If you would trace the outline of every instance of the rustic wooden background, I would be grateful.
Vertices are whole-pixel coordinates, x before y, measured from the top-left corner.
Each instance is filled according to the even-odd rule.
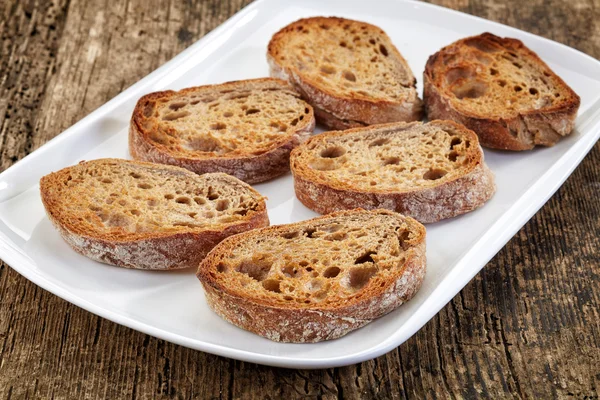
[[[490,398],[508,397],[545,398],[557,397],[598,398],[600,379],[600,238],[600,144],[595,147],[560,190],[459,295],[409,341],[383,357],[354,366],[324,370],[291,370],[252,365],[191,350],[125,328],[86,312],[33,285],[4,264],[0,265],[0,398],[141,398],[169,396],[179,398]],[[2,171],[152,71],[231,16],[248,2],[244,0],[200,0],[176,1],[116,0],[103,2],[74,0],[1,0],[0,9],[0,167]],[[600,0],[435,0],[439,4],[513,26],[565,43],[596,58],[600,57]]]

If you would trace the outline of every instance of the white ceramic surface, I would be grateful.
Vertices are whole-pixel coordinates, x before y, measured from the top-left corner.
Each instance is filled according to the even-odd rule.
[[[236,359],[283,367],[318,368],[352,364],[381,355],[404,342],[440,310],[497,252],[561,185],[597,140],[600,133],[600,62],[570,48],[516,29],[427,4],[408,1],[320,0],[291,1],[261,0],[249,6],[157,70],[0,175],[0,257],[26,278],[57,295],[89,311],[137,330],[192,348]],[[519,38],[540,55],[581,97],[582,101],[575,133],[555,146],[524,153],[508,153],[486,150],[485,157],[497,180],[497,194],[482,208],[472,213],[426,227],[428,270],[423,286],[415,298],[392,313],[338,340],[316,344],[279,344],[236,328],[213,314],[206,305],[201,287],[192,271],[164,273],[127,270],[94,262],[75,253],[63,242],[46,217],[39,196],[37,182],[42,175],[85,159],[108,157],[130,158],[127,151],[127,128],[129,118],[137,98],[148,92],[224,81],[267,76],[266,46],[272,34],[285,25],[299,18],[314,15],[335,15],[367,21],[383,28],[408,61],[419,82],[427,57],[443,46],[462,37],[486,31]],[[295,199],[290,174],[255,187],[268,198],[269,217],[274,225],[316,216]]]

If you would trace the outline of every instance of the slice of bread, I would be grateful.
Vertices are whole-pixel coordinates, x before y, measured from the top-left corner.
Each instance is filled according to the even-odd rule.
[[[135,108],[131,122],[129,136],[129,150],[134,159],[179,166],[200,174],[210,172],[225,172],[249,183],[258,183],[275,177],[289,171],[289,154],[292,149],[307,138],[314,129],[315,121],[312,107],[302,100],[289,84],[277,79],[265,78],[183,89],[179,92],[167,91],[148,94],[140,99]]]
[[[338,338],[393,310],[413,297],[420,287],[426,271],[425,244],[425,228],[415,220],[386,210],[353,210],[333,214],[297,223],[270,227],[244,233],[228,238],[214,248],[200,264],[197,275],[203,285],[209,306],[220,316],[232,324],[275,341],[290,342],[315,342]]]
[[[528,150],[537,145],[552,146],[563,137],[571,133],[580,103],[580,97],[535,54],[519,40],[499,37],[489,33],[460,40],[444,48],[429,58],[424,73],[424,100],[429,119],[450,119],[463,124],[477,133],[483,146],[508,150]]]
[[[289,81],[315,109],[315,114],[319,122],[333,129],[343,129],[396,121],[412,121],[421,119],[422,105],[416,91],[416,80],[407,63],[383,30],[367,23],[334,17],[313,17],[299,20],[285,27],[275,34],[268,45],[267,59],[270,67],[271,75]]]
[[[78,164],[44,176],[40,182],[41,198],[49,218],[66,242],[77,252],[99,262],[130,268],[161,270],[195,267],[215,245],[228,236],[247,230],[269,225],[265,202],[262,196],[248,185],[233,177],[220,173],[207,174],[199,176],[182,168],[116,159],[101,159]]]
[[[408,215],[424,223],[430,223],[474,210],[484,204],[495,192],[494,176],[484,162],[484,156],[475,134],[463,126],[450,121],[434,121],[426,124],[418,122],[385,124],[342,131],[331,131],[313,137],[293,151],[290,159],[297,198],[310,209],[323,214],[334,211],[359,207],[368,209],[385,208]]]

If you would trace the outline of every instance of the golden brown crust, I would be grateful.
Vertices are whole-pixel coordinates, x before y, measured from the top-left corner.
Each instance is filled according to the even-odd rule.
[[[334,17],[314,17],[301,19],[283,28],[273,36],[268,46],[267,58],[270,68],[271,76],[289,81],[294,87],[306,100],[321,111],[319,122],[331,128],[338,129],[342,127],[357,126],[354,124],[367,125],[399,121],[413,121],[421,119],[423,111],[421,101],[416,94],[416,81],[407,63],[386,34],[378,27],[362,22]],[[290,59],[294,50],[287,48],[285,41],[289,36],[297,33],[299,28],[321,29],[323,25],[334,26],[349,26],[358,30],[364,27],[367,32],[379,37],[385,44],[390,56],[397,60],[397,65],[407,77],[406,82],[402,82],[402,96],[395,100],[373,97],[376,95],[362,94],[360,90],[347,92],[337,89],[326,88],[320,83],[286,61],[286,57]],[[332,48],[332,53],[337,50]],[[364,62],[369,64],[369,59]],[[350,36],[348,40],[353,41]]]
[[[40,195],[48,217],[63,238],[76,252],[96,261],[128,268],[163,270],[195,267],[214,246],[228,236],[251,229],[268,226],[269,222],[266,210],[266,205],[261,195],[245,184],[223,174],[210,174],[205,177],[222,175],[229,180],[234,180],[258,201],[258,207],[254,210],[249,210],[245,217],[234,222],[203,228],[182,227],[173,231],[159,229],[140,232],[128,232],[120,228],[102,229],[87,229],[82,220],[89,215],[83,207],[77,214],[73,211],[78,204],[70,204],[69,209],[65,209],[64,198],[61,190],[57,190],[67,182],[75,169],[91,164],[98,165],[105,163],[125,163],[135,166],[144,166],[162,170],[177,179],[189,178],[190,181],[201,178],[186,170],[177,167],[114,159],[102,159],[81,163],[44,176],[40,182]],[[82,207],[85,202],[85,198],[80,198]],[[143,214],[144,210],[136,210]]]
[[[580,103],[580,97],[535,54],[519,40],[508,38],[501,38],[489,33],[479,35],[460,40],[442,49],[428,59],[424,73],[424,100],[427,114],[430,119],[449,119],[460,123],[477,133],[483,146],[507,150],[529,150],[537,145],[552,146],[563,137],[571,133]],[[498,67],[489,69],[487,64],[490,52],[500,54],[519,68],[524,67],[519,63],[526,61],[529,67],[536,69],[539,75],[532,78],[532,85],[541,81],[552,94],[544,95],[542,89],[532,87],[524,91],[525,82],[519,82],[514,89],[519,96],[528,96],[529,105],[509,108],[503,105],[487,110],[485,104],[477,107],[477,112],[466,107],[452,92],[456,85],[469,86],[485,78],[482,74],[489,70],[496,78],[490,81],[505,86],[507,76],[511,79],[511,74]],[[513,104],[515,97],[500,97],[505,104]],[[461,71],[465,78],[456,73],[448,82],[448,75],[454,71]],[[520,77],[522,81],[527,81],[528,77]],[[517,97],[517,102],[524,102]]]
[[[276,141],[270,141],[268,148],[257,152],[249,152],[239,151],[232,153],[217,154],[209,152],[198,152],[194,154],[174,150],[152,139],[153,132],[144,128],[147,118],[148,110],[153,110],[157,102],[172,100],[184,95],[196,92],[212,92],[240,90],[248,91],[259,90],[279,90],[290,94],[295,97],[299,97],[288,83],[281,80],[270,78],[263,78],[250,80],[229,82],[217,85],[210,85],[184,89],[178,92],[170,91],[151,93],[141,98],[136,105],[130,124],[129,135],[129,152],[134,159],[182,167],[199,174],[210,172],[223,172],[236,177],[248,183],[259,183],[284,174],[289,170],[289,155],[291,150],[307,138],[314,129],[315,121],[312,108],[309,104],[302,102],[308,112],[306,118],[302,117],[295,127]],[[178,135],[174,130],[173,135]]]
[[[328,340],[340,337],[388,313],[412,298],[421,286],[425,273],[426,266],[425,255],[425,228],[414,220],[385,210],[376,210],[368,212],[363,210],[352,210],[337,213],[294,224],[275,226],[241,234],[228,238],[215,248],[201,263],[197,275],[204,287],[208,304],[217,314],[229,322],[242,328],[276,341],[301,343]],[[251,236],[265,237],[282,234],[299,229],[304,229],[325,220],[340,220],[360,213],[370,213],[374,215],[384,215],[404,221],[410,227],[411,235],[410,243],[405,250],[405,260],[402,266],[383,283],[379,280],[374,280],[362,288],[360,292],[344,301],[321,305],[317,304],[306,305],[295,303],[281,304],[235,290],[225,285],[218,277],[218,267],[221,262],[235,247],[242,246]]]
[[[449,218],[471,211],[483,205],[495,192],[494,176],[484,162],[483,153],[478,143],[476,134],[451,121],[433,121],[427,124],[415,123],[406,124],[400,123],[379,125],[336,132],[327,132],[312,138],[293,152],[291,158],[291,167],[294,178],[294,185],[297,198],[307,207],[321,214],[360,207],[367,209],[384,208],[410,216],[423,223],[430,223]],[[463,164],[454,178],[429,187],[415,187],[407,190],[396,187],[389,189],[379,189],[379,185],[367,190],[359,187],[349,179],[341,179],[314,169],[308,165],[308,158],[304,155],[312,153],[311,147],[317,147],[316,143],[328,142],[330,138],[343,137],[353,134],[370,135],[376,130],[381,132],[390,131],[397,131],[396,135],[409,135],[413,129],[425,129],[429,126],[451,130],[473,144],[465,151]]]

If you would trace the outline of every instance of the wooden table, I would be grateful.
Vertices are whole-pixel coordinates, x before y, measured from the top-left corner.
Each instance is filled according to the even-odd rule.
[[[255,365],[206,354],[150,337],[97,317],[35,286],[4,264],[0,265],[0,398],[141,398],[171,396],[179,398],[400,398],[555,397],[598,398],[600,387],[600,144],[595,147],[560,190],[458,296],[412,338],[397,349],[377,359],[348,367],[325,370],[288,370]],[[118,0],[103,2],[72,0],[3,0],[0,6],[0,167],[2,171],[167,61],[243,7],[246,0],[205,0],[173,1]],[[566,44],[598,58],[600,54],[600,0],[436,0],[438,4],[511,25]]]

